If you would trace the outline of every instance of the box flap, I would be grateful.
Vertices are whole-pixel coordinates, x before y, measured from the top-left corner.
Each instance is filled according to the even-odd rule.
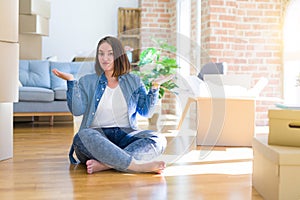
[[[300,148],[298,147],[279,146],[275,145],[268,145],[268,135],[262,135],[254,137],[252,145],[253,145],[253,149],[258,151],[263,154],[266,158],[275,163],[281,165],[300,165]]]
[[[237,97],[258,98],[260,93],[264,88],[267,85],[268,81],[266,78],[261,77],[254,87],[250,88],[251,78],[251,76],[247,74],[234,74],[228,75],[210,74],[206,74],[205,76],[204,74],[204,79],[206,86],[206,90],[205,92],[205,88],[201,90],[201,96],[204,97],[208,96],[220,98],[223,97]]]
[[[288,119],[299,120],[300,122],[300,110],[281,109],[270,109],[268,112],[269,119],[271,118],[284,119]]]

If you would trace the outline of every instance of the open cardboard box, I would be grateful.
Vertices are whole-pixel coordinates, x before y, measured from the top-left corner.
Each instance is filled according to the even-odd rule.
[[[263,78],[252,88],[250,88],[250,83],[251,77],[248,75],[205,75],[203,84],[200,88],[200,95],[197,97],[192,97],[188,99],[187,103],[178,126],[179,129],[192,102],[196,102],[197,108],[196,112],[197,118],[197,145],[212,146],[252,146],[252,140],[254,135],[255,121],[255,101],[261,91],[267,83],[267,80]]]

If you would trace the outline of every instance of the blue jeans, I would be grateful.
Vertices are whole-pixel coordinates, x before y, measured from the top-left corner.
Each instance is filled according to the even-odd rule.
[[[110,166],[115,169],[122,171],[126,171],[133,158],[137,160],[147,161],[151,160],[155,158],[163,153],[166,147],[166,138],[162,135],[155,132],[149,130],[137,131],[130,128],[117,128],[100,128],[94,129],[90,128],[81,130],[74,136],[73,143],[73,147],[75,151],[77,157],[81,163],[86,163],[87,160],[94,159],[102,163]]]

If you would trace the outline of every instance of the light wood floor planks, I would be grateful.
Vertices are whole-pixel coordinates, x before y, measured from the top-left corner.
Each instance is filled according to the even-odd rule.
[[[168,166],[163,175],[145,174],[128,174],[111,170],[90,175],[86,174],[86,169],[82,166],[73,166],[69,164],[68,157],[69,146],[71,142],[73,134],[73,126],[69,123],[55,123],[53,127],[46,123],[35,124],[27,123],[16,123],[14,126],[14,158],[0,162],[0,200],[13,199],[32,199],[36,200],[45,199],[61,199],[65,200],[70,199],[135,199],[150,199],[160,200],[169,199],[173,200],[192,199],[208,199],[237,200],[241,199],[245,200],[250,199],[258,200],[262,199],[252,187],[251,180],[251,168],[252,164],[251,153],[251,148],[215,148],[208,157],[204,159],[198,159],[200,149],[191,151],[176,162]],[[237,156],[237,152],[241,152],[241,155]]]

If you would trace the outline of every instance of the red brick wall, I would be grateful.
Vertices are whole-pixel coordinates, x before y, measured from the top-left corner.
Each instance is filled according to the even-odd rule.
[[[154,37],[164,39],[168,39],[170,34],[170,27],[172,27],[171,21],[174,15],[174,12],[170,6],[170,0],[140,0],[139,4],[142,9],[141,26],[142,30],[141,31],[141,40],[142,42],[141,47],[142,49],[153,45],[153,44],[149,38]]]
[[[228,62],[228,74],[250,74],[252,77],[252,86],[258,81],[260,77],[266,77],[269,81],[267,87],[262,91],[261,96],[272,97],[282,97],[282,14],[283,6],[281,0],[251,0],[247,1],[243,0],[201,0],[201,44],[214,62]],[[162,38],[171,39],[176,42],[176,0],[140,0],[140,5],[142,9],[142,27],[147,28],[151,27],[156,29],[155,33],[150,33]],[[273,102],[263,101],[257,101],[256,108],[256,125],[268,125],[267,111],[269,107],[273,105]],[[196,5],[197,0],[191,0],[192,5],[191,20],[192,24],[191,39],[196,40]],[[148,38],[147,34],[142,35],[142,47],[147,46]]]

